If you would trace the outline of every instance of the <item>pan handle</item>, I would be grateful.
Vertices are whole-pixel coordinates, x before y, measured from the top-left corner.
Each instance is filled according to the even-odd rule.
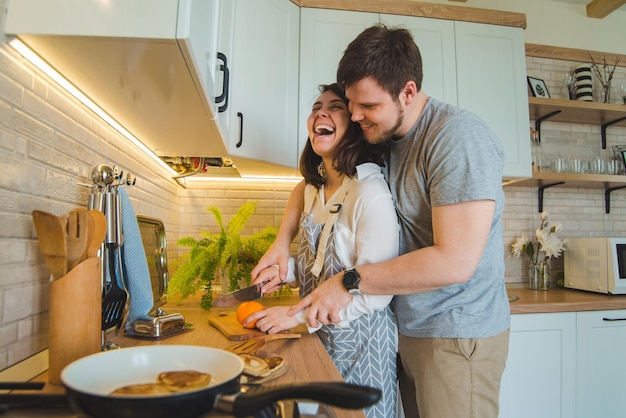
[[[326,382],[322,383],[307,383],[287,385],[252,387],[244,393],[233,395],[222,395],[218,397],[215,407],[220,411],[232,414],[238,417],[244,417],[252,415],[261,409],[279,400],[292,399],[307,399],[321,402],[346,409],[361,409],[375,404],[382,396],[381,391],[370,387],[338,382]]]

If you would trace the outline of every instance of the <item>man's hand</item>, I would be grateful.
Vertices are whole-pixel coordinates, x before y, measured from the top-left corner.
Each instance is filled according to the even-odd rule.
[[[351,301],[352,297],[346,290],[343,285],[341,280],[343,272],[329,278],[318,286],[312,293],[308,295],[290,309],[289,312],[290,317],[307,308],[306,321],[312,327],[318,327],[320,324],[327,325],[331,323],[340,323],[339,311],[347,305]]]

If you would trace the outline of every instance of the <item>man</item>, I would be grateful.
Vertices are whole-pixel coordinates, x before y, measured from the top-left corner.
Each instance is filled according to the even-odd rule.
[[[399,325],[400,386],[406,418],[497,417],[500,382],[507,358],[510,314],[504,279],[502,220],[504,194],[501,185],[504,156],[501,142],[484,122],[472,114],[431,98],[421,91],[422,69],[420,52],[408,31],[377,25],[362,32],[347,48],[338,66],[337,81],[345,88],[353,120],[361,125],[365,139],[371,143],[386,143],[390,150],[387,178],[396,204],[401,228],[401,256],[386,262],[358,266],[331,277],[291,309],[291,315],[307,308],[306,317],[310,325],[341,322],[338,313],[357,291],[367,294],[394,294],[394,309]],[[253,278],[265,267],[278,263],[282,281],[286,272],[289,243],[294,236],[302,203],[302,187],[297,186],[291,196],[277,240],[253,272]],[[264,286],[264,291],[271,291],[279,283],[277,279]]]

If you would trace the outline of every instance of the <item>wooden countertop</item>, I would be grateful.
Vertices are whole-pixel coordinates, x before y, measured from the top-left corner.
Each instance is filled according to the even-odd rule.
[[[559,288],[551,288],[547,291],[537,290],[533,290],[526,288],[510,287],[507,289],[509,296],[516,296],[520,299],[510,302],[511,310],[512,314],[564,312],[607,310],[626,309],[626,295],[610,295],[571,289]]]
[[[284,358],[288,369],[285,374],[264,384],[268,385],[293,383],[343,381],[342,377],[316,335],[309,334],[305,327],[298,327],[294,331],[302,334],[302,338],[287,340],[277,340],[269,342],[262,349],[274,353]],[[228,340],[221,332],[207,322],[211,316],[218,316],[220,312],[232,310],[236,308],[214,308],[208,311],[200,308],[199,298],[190,298],[178,304],[170,304],[163,307],[167,313],[179,313],[183,315],[187,323],[192,325],[189,330],[171,337],[157,340],[149,339],[130,338],[121,332],[109,332],[106,338],[106,342],[114,342],[123,348],[144,345],[194,345],[224,348],[236,342]],[[337,418],[365,418],[363,410],[353,410],[338,408],[331,408]],[[294,305],[294,297],[284,297],[280,300],[270,297],[262,300],[265,305]],[[63,386],[47,384],[44,392],[51,393],[63,393]],[[47,372],[32,380],[47,382]]]

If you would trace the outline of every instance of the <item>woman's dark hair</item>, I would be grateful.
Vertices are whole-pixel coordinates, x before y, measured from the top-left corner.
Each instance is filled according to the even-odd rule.
[[[343,138],[338,142],[333,155],[333,167],[338,171],[352,178],[356,173],[356,166],[365,162],[373,162],[379,165],[384,166],[386,159],[386,146],[377,144],[377,145],[370,144],[363,139],[360,124],[350,121]],[[322,158],[314,152],[309,137],[300,158],[300,171],[307,183],[313,185],[317,188],[321,187],[325,182],[325,177],[320,171],[319,167],[322,162]],[[320,93],[331,91],[348,105],[348,101],[343,90],[337,83],[327,85],[320,85]]]
[[[421,90],[423,75],[421,54],[409,31],[402,28],[390,28],[383,24],[378,24],[366,29],[353,40],[345,50],[338,66],[337,75],[337,81],[342,88],[346,89],[355,83],[367,77],[373,77],[383,89],[396,99],[408,81],[413,80],[416,84],[417,90]]]

